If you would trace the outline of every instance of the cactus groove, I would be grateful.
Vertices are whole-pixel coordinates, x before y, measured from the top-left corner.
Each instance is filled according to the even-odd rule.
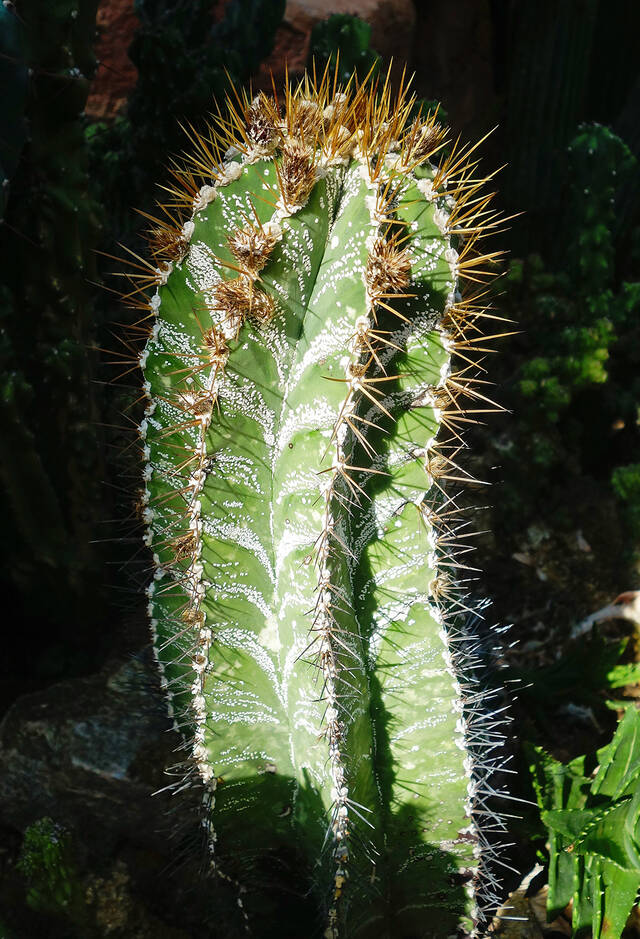
[[[343,89],[328,72],[276,97],[238,95],[205,134],[189,131],[194,151],[173,168],[174,183],[163,221],[151,221],[149,262],[135,258],[128,298],[141,312],[140,331],[153,324],[140,358],[146,407],[140,426],[145,482],[139,503],[155,568],[147,593],[154,648],[177,727],[185,740],[184,785],[201,785],[211,869],[232,900],[221,902],[221,935],[360,937],[447,936],[481,930],[495,889],[486,829],[492,827],[488,778],[500,743],[499,718],[490,717],[475,672],[479,641],[468,627],[466,530],[454,497],[469,474],[458,464],[464,426],[492,406],[474,363],[484,349],[484,296],[496,253],[481,251],[482,238],[499,223],[472,147],[455,146],[437,163],[448,136],[433,114],[415,117],[406,87],[393,97],[387,80],[352,81]]]

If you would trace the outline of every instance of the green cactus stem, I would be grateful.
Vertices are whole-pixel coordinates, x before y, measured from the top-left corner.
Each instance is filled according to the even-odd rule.
[[[492,891],[488,838],[478,821],[488,815],[486,778],[499,742],[499,718],[484,716],[474,667],[479,643],[465,632],[468,549],[453,494],[469,476],[459,465],[460,433],[476,412],[492,408],[472,363],[482,338],[483,294],[495,255],[478,247],[498,221],[475,170],[474,148],[456,148],[436,166],[446,135],[433,116],[410,120],[413,99],[404,91],[392,99],[388,79],[340,86],[327,73],[318,83],[307,78],[281,100],[240,96],[207,137],[193,135],[195,152],[175,174],[174,204],[184,211],[180,221],[153,221],[150,262],[136,261],[132,291],[151,333],[141,354],[146,410],[140,428],[145,482],[140,504],[155,570],[147,592],[154,647],[177,727],[185,738],[184,785],[202,785],[212,869],[233,897],[222,934],[335,936],[445,936],[481,928]],[[291,933],[282,931],[295,901],[305,913]],[[475,287],[464,300],[459,292],[463,276]],[[452,371],[452,353],[461,355],[461,369]]]

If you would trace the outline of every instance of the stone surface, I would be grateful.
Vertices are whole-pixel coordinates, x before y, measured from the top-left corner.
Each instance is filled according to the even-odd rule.
[[[181,760],[180,739],[171,726],[150,649],[133,656],[108,663],[98,675],[62,682],[15,700],[0,726],[0,935],[20,939],[42,936],[51,939],[200,939],[218,934],[214,931],[219,901],[218,883],[206,878],[206,855],[202,834],[199,790],[151,795],[171,782],[163,769]],[[31,884],[16,867],[25,828],[47,815],[68,832],[73,865],[66,874],[73,887],[73,902],[54,916],[33,907],[26,899]],[[231,902],[235,904],[236,890],[233,886]]]
[[[292,74],[303,70],[307,60],[310,36],[313,26],[333,13],[357,15],[372,26],[371,46],[386,59],[394,58],[394,80],[401,74],[402,67],[410,58],[416,14],[412,0],[333,0],[329,3],[324,0],[288,0],[284,19],[276,34],[275,46],[271,55],[262,65],[254,86],[270,90],[271,86],[270,72],[274,74],[277,88],[283,84],[286,64]]]
[[[126,865],[121,861],[117,861],[107,877],[95,877],[91,878],[85,894],[86,910],[92,914],[98,935],[115,939],[181,939],[187,939],[195,934],[173,928],[156,917],[152,911],[143,907],[140,898],[133,889],[132,877]]]
[[[79,833],[88,826],[107,841],[134,834],[137,841],[151,846],[162,844],[165,806],[161,797],[152,798],[152,792],[168,784],[163,768],[177,759],[171,752],[178,739],[171,729],[150,654],[144,653],[95,676],[63,682],[18,699],[8,711],[0,727],[0,823],[21,831],[46,814]]]

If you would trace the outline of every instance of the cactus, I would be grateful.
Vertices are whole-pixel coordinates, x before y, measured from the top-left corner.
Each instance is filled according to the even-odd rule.
[[[509,10],[506,42],[507,70],[505,141],[509,155],[510,167],[504,183],[505,195],[514,205],[531,207],[529,223],[518,232],[524,247],[530,247],[534,231],[549,232],[544,223],[552,213],[559,172],[558,160],[582,116],[592,50],[596,35],[598,0],[588,0],[584,3],[570,2],[558,8],[557,4],[545,0],[534,9],[515,4]],[[531,95],[535,95],[536,107],[531,109]]]
[[[135,258],[127,299],[141,310],[140,332],[153,325],[140,357],[146,410],[139,426],[145,480],[139,503],[155,570],[147,592],[154,649],[186,755],[175,789],[201,785],[211,868],[222,893],[216,908],[225,934],[336,936],[443,936],[482,929],[493,896],[491,774],[500,741],[501,717],[491,717],[477,672],[482,645],[469,622],[467,550],[454,493],[470,475],[458,466],[464,425],[492,406],[473,364],[483,338],[484,294],[497,252],[482,252],[481,240],[498,222],[476,171],[475,147],[455,147],[435,166],[447,133],[432,115],[410,120],[414,102],[404,88],[393,98],[387,80],[350,81],[343,89],[327,70],[320,80],[306,78],[282,100],[239,95],[207,135],[191,134],[195,151],[173,170],[176,182],[166,213],[149,228],[150,261]],[[452,371],[452,353],[461,357],[460,370]],[[463,278],[473,289],[462,298]]]

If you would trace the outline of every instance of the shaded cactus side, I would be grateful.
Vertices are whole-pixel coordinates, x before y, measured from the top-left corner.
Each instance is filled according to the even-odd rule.
[[[404,92],[393,100],[387,83],[339,86],[326,75],[317,87],[307,79],[282,99],[240,97],[207,136],[193,135],[194,152],[177,173],[173,201],[184,208],[180,221],[156,220],[150,232],[151,261],[134,260],[131,301],[153,329],[140,358],[147,406],[140,426],[145,481],[139,504],[155,571],[147,592],[154,646],[177,727],[185,737],[185,759],[176,788],[202,786],[212,869],[236,900],[226,908],[228,935],[247,927],[265,937],[281,922],[293,894],[305,908],[304,934],[329,936],[420,935],[426,921],[434,936],[481,928],[494,895],[489,832],[499,823],[489,803],[503,720],[490,712],[477,672],[482,643],[469,624],[466,528],[452,492],[470,478],[460,466],[461,432],[475,414],[493,408],[473,363],[484,344],[485,291],[496,252],[482,252],[481,241],[498,224],[471,148],[457,148],[435,165],[447,133],[430,117],[409,121],[413,100]],[[464,279],[472,289],[464,299],[459,290]]]

